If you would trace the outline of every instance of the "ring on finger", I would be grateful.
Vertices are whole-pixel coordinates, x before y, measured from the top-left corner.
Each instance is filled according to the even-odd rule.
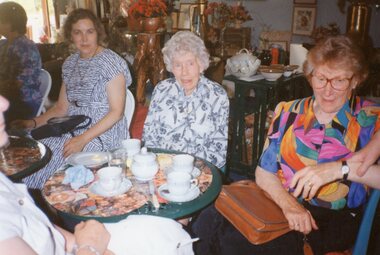
[[[306,183],[309,188],[310,188],[314,185],[313,184],[309,179]]]

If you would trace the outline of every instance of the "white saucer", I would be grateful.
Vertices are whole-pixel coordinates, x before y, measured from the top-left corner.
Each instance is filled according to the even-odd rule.
[[[112,191],[111,192],[105,191],[102,188],[99,184],[99,182],[97,181],[90,185],[89,190],[94,194],[106,197],[110,197],[120,195],[128,191],[132,186],[132,184],[130,180],[126,178],[123,178],[123,180],[118,190]]]
[[[193,184],[192,184],[190,189],[186,194],[178,196],[179,195],[175,195],[168,193],[162,191],[164,190],[168,190],[168,188],[167,184],[162,184],[158,189],[158,191],[161,197],[171,202],[188,202],[195,199],[196,198],[200,195],[200,191],[199,187]]]
[[[73,165],[83,165],[87,167],[95,167],[103,165],[104,163],[108,162],[109,153],[105,152],[79,152],[73,154],[66,159],[66,163]]]

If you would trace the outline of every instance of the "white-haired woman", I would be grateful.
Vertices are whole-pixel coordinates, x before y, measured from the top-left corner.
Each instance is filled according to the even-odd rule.
[[[174,74],[174,78],[170,78],[158,83],[154,90],[148,114],[144,125],[143,138],[147,147],[159,148],[176,150],[195,155],[207,160],[220,168],[224,166],[226,161],[228,126],[229,102],[226,92],[219,84],[208,79],[202,74],[209,66],[209,54],[202,40],[192,32],[186,31],[179,31],[164,45],[163,52],[166,69]]]

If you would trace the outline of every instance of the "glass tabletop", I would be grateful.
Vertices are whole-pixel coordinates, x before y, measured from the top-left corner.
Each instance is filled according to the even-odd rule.
[[[222,183],[219,171],[215,166],[208,162],[196,157],[195,167],[199,169],[202,173],[198,176],[200,193],[198,197],[188,202],[169,202],[159,196],[160,208],[156,211],[150,201],[149,186],[149,182],[142,182],[134,179],[127,170],[127,177],[133,182],[133,187],[124,194],[112,197],[103,197],[92,194],[89,188],[91,183],[76,191],[72,190],[69,185],[65,185],[61,184],[64,177],[64,169],[55,173],[55,175],[46,182],[42,193],[47,202],[55,208],[64,221],[74,225],[80,221],[91,219],[96,219],[101,222],[116,222],[125,218],[130,214],[145,214],[166,217],[176,219],[188,216],[202,209],[215,200],[221,189]],[[157,149],[149,149],[158,155],[158,161],[160,165],[160,170],[153,181],[157,191],[166,181],[163,166],[164,162],[162,158],[173,155],[182,153],[176,151]]]

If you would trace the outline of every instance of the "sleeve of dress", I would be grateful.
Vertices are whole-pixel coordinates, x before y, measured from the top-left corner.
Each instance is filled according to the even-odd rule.
[[[115,53],[111,51],[112,52],[104,56],[105,57],[101,59],[102,62],[100,66],[101,67],[101,71],[107,82],[111,80],[117,76],[117,75],[122,74],[124,75],[126,82],[126,86],[128,87],[132,82],[131,74],[126,61]]]
[[[275,115],[269,128],[266,140],[264,146],[262,154],[259,160],[258,165],[263,169],[270,172],[275,173],[279,170],[280,163],[278,161],[278,156],[282,137],[281,130],[280,126],[283,112],[283,109],[285,102],[280,102],[276,107],[275,111]]]

